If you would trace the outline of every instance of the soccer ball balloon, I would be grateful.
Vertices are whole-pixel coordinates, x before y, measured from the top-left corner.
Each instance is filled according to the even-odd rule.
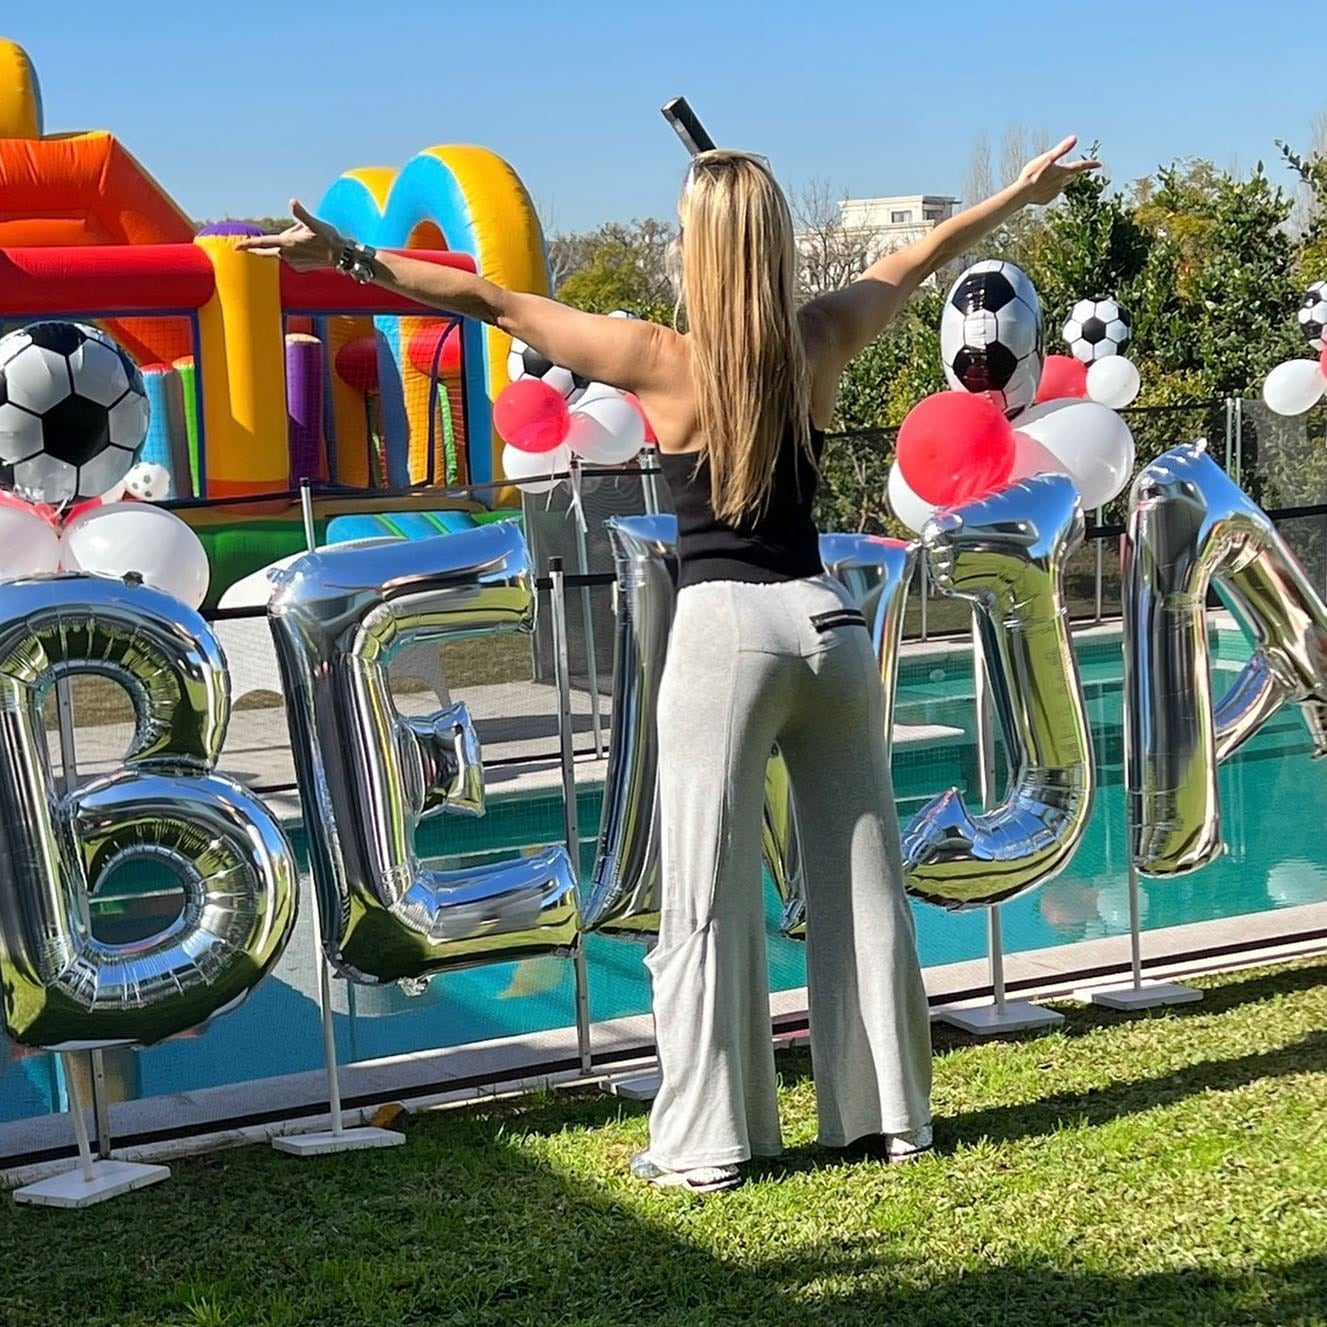
[[[1105,297],[1080,300],[1074,305],[1061,333],[1073,357],[1087,364],[1121,352],[1131,337],[1131,317],[1128,311],[1114,299]]]
[[[552,362],[548,357],[522,341],[514,339],[509,353],[507,365],[509,379],[513,382],[523,379],[537,379],[554,388],[571,404],[577,402],[589,384],[588,379]]]
[[[145,502],[162,502],[171,496],[172,478],[169,470],[165,466],[158,463],[140,461],[131,468],[125,476],[124,485],[125,493],[134,499]]]
[[[68,322],[39,322],[0,338],[0,484],[26,500],[59,506],[100,495],[113,488],[132,468],[147,433],[149,410],[142,377],[136,365],[114,340],[94,327]]]
[[[986,395],[1007,414],[1015,414],[1033,403],[1043,364],[1043,328],[1040,302],[1030,278],[1014,264],[999,260],[984,260],[965,270],[951,289],[943,311],[940,330],[941,352],[945,377],[953,388]]]
[[[1316,282],[1307,290],[1302,298],[1298,314],[1300,324],[1314,349],[1321,352],[1327,342],[1327,279]]]

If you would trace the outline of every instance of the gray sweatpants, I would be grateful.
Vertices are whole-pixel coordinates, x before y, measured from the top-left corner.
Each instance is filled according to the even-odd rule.
[[[680,591],[659,701],[659,786],[662,823],[662,921],[659,942],[649,956],[662,1082],[650,1119],[651,1155],[673,1169],[731,1164],[782,1150],[769,1012],[762,884],[761,831],[765,765],[776,741],[784,753],[796,797],[806,884],[808,997],[821,1143],[838,1147],[868,1134],[907,1132],[930,1121],[931,1054],[928,1009],[917,957],[912,913],[903,891],[899,834],[884,740],[881,687],[868,633],[861,625],[833,625],[852,604],[848,592],[828,577],[765,585],[710,581]]]

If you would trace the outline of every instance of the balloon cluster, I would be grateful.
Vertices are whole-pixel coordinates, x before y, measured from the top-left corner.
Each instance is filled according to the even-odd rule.
[[[501,458],[504,474],[525,492],[533,494],[551,491],[570,467],[574,456],[595,465],[621,465],[635,458],[644,446],[653,444],[656,438],[635,395],[602,383],[583,384],[570,372],[535,354],[538,362],[549,366],[542,374],[525,372],[501,390],[493,405],[494,426],[506,445]],[[522,362],[532,358],[527,347]],[[613,317],[633,317],[623,311]]]
[[[1288,360],[1273,368],[1264,382],[1263,399],[1272,412],[1285,416],[1295,416],[1305,413],[1327,394],[1327,280],[1315,283],[1304,295],[1299,312],[1299,320],[1313,351],[1317,352],[1318,358]]]
[[[206,552],[196,533],[183,520],[133,490],[168,487],[169,476],[164,467],[142,462],[131,471],[126,481],[105,495],[79,503],[62,512],[48,504],[28,502],[9,491],[0,491],[0,581],[63,571],[87,573],[121,579],[129,576],[175,597],[195,609],[205,598],[211,574]]]
[[[1139,387],[1138,370],[1119,353],[1131,334],[1128,314],[1114,299],[1079,301],[1063,331],[1073,355],[1041,357],[1041,305],[1027,275],[1008,262],[982,262],[964,272],[950,290],[942,320],[941,345],[946,377],[954,389],[923,399],[902,422],[888,485],[890,507],[901,522],[918,532],[936,512],[1040,473],[1066,474],[1078,488],[1084,508],[1099,507],[1116,496],[1128,482],[1136,458],[1132,433],[1117,411],[1135,400]]]
[[[137,460],[147,433],[149,412],[140,374],[122,348],[100,329],[77,323],[46,321],[0,337],[0,560],[0,581],[67,570],[121,578],[132,576],[197,608],[206,594],[210,572],[205,550],[192,528],[170,512],[153,504],[170,496],[171,478],[166,467]],[[96,478],[109,485],[98,495],[92,484]]]

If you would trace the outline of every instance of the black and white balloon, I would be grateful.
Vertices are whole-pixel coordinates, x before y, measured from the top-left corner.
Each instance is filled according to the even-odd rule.
[[[1302,297],[1298,313],[1299,323],[1314,350],[1321,352],[1327,342],[1327,280],[1320,280],[1312,284]]]
[[[509,379],[513,382],[524,379],[533,379],[541,381],[554,388],[571,404],[575,404],[584,393],[589,383],[588,379],[566,368],[556,364],[544,354],[518,339],[513,340],[507,363]]]
[[[999,260],[984,260],[967,269],[951,288],[943,311],[940,332],[942,361],[946,378],[953,388],[987,396],[1007,414],[1013,415],[1033,404],[1043,364],[1043,326],[1040,300],[1030,278],[1014,264]]]
[[[32,324],[0,339],[0,485],[29,501],[61,506],[73,501],[100,496],[118,484],[134,465],[148,429],[149,409],[142,377],[130,356],[110,337],[95,327],[70,322],[48,321]]]
[[[1062,331],[1062,336],[1072,355],[1081,362],[1090,364],[1100,359],[1122,353],[1132,334],[1131,314],[1116,300],[1107,296],[1080,300],[1074,305]]]

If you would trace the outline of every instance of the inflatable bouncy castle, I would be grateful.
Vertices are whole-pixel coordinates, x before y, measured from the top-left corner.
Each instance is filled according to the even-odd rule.
[[[482,502],[446,496],[447,485],[490,485],[502,478],[489,403],[507,382],[508,338],[494,329],[440,315],[377,288],[360,286],[333,272],[301,273],[236,249],[237,236],[255,232],[243,223],[222,222],[198,229],[143,166],[108,131],[45,134],[37,74],[22,47],[0,40],[0,331],[46,316],[98,323],[128,349],[144,373],[153,419],[145,456],[170,470],[173,496],[223,503],[181,513],[195,525],[214,559],[214,582],[226,582],[299,546],[300,525],[290,497],[301,479],[316,481],[326,496],[319,514],[336,515],[336,496],[381,490],[378,509],[389,512],[405,490],[437,487],[437,509],[490,506],[498,489],[480,490]],[[549,281],[541,231],[529,196],[512,168],[485,148],[440,146],[426,149],[399,171],[377,168],[350,171],[328,189],[317,209],[343,231],[379,248],[409,250],[425,260],[480,271],[507,288],[546,293]]]

